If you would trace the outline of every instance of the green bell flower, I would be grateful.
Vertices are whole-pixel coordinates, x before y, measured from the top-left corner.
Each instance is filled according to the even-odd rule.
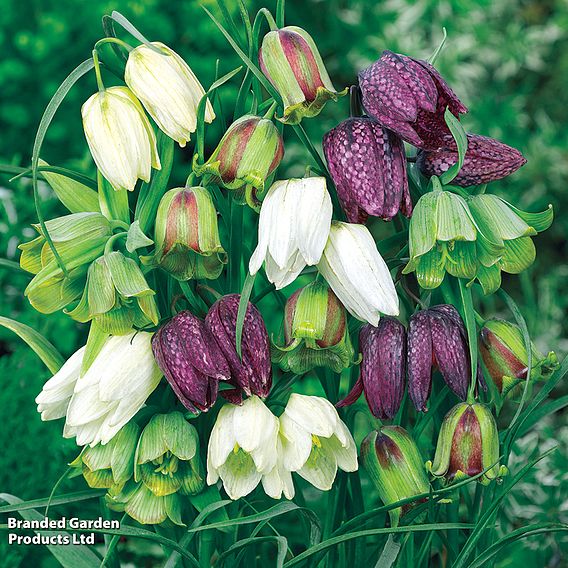
[[[130,332],[134,327],[142,328],[151,324],[158,325],[159,315],[154,297],[155,293],[148,285],[144,276],[137,263],[120,252],[114,251],[97,258],[89,267],[87,275],[87,282],[82,296],[77,306],[68,313],[74,319],[82,323],[94,320],[102,331],[114,335],[124,335]]]
[[[487,470],[479,479],[480,483],[487,485],[493,480],[506,475],[508,471],[506,467],[499,465],[499,435],[495,419],[487,406],[479,403],[470,404],[466,403],[459,403],[447,413],[443,421],[439,435],[433,463],[428,460],[426,467],[434,477],[443,477],[450,482],[454,480],[458,481],[478,475]]]
[[[156,219],[155,234],[156,251],[153,256],[140,259],[146,264],[160,267],[178,280],[183,281],[191,279],[217,279],[228,259],[220,241],[216,211],[209,191],[202,187],[172,189],[163,196],[159,205]]]
[[[68,215],[45,222],[50,237],[69,274],[63,272],[53,254],[40,225],[33,225],[40,235],[31,241],[18,245],[21,251],[20,264],[22,269],[35,274],[24,293],[34,308],[42,313],[52,313],[65,307],[79,297],[83,289],[88,266],[92,261],[103,253],[105,244],[112,234],[111,224],[102,214],[94,212],[85,212]]]
[[[115,491],[121,491],[124,486],[134,475],[134,458],[140,431],[138,426],[133,422],[128,422],[105,446],[99,443],[93,447],[86,446],[78,457],[69,465],[82,474],[90,488],[103,488]]]
[[[377,430],[372,431],[363,441],[361,445],[361,460],[377,490],[379,495],[385,506],[413,496],[430,492],[430,486],[418,447],[410,435],[401,426],[385,426]],[[400,519],[415,503],[412,502],[389,511],[391,526],[396,527]]]
[[[519,327],[507,321],[495,318],[487,321],[480,331],[479,342],[479,349],[484,366],[500,394],[505,396],[517,385],[527,379],[528,367],[528,355],[522,333]],[[547,379],[559,365],[558,359],[554,352],[549,352],[546,358],[531,341],[531,367],[530,380]]]
[[[416,205],[410,222],[409,235],[409,246],[410,260],[404,269],[403,274],[415,272],[419,285],[425,289],[436,289],[442,282],[446,272],[455,277],[471,279],[475,277],[477,269],[476,248],[477,229],[466,202],[462,197],[448,191],[435,190],[422,196]]]
[[[553,220],[553,210],[551,205],[545,211],[538,213],[528,213],[516,208],[499,197],[487,194],[472,196],[468,201],[468,205],[479,232],[477,242],[477,255],[479,262],[477,276],[485,294],[494,293],[501,285],[501,271],[513,274],[517,274],[525,270],[534,262],[536,255],[535,247],[531,237],[549,228]]]
[[[337,373],[350,366],[354,356],[354,350],[351,343],[347,323],[346,310],[331,289],[324,282],[314,282],[295,292],[286,303],[283,323],[285,343],[282,347],[275,345],[272,353],[273,359],[285,371],[291,371],[296,374],[303,374],[316,367],[326,366]]]

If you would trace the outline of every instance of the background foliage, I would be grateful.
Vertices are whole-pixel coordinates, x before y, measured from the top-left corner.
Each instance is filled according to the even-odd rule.
[[[523,209],[542,210],[551,201],[557,214],[553,227],[535,240],[538,252],[536,264],[524,274],[504,279],[504,286],[522,309],[532,336],[543,351],[554,349],[561,358],[567,351],[568,269],[567,256],[568,156],[568,10],[564,0],[442,0],[438,2],[423,0],[287,0],[287,22],[307,29],[315,39],[337,88],[354,83],[356,72],[377,58],[384,48],[418,57],[427,57],[442,38],[442,26],[447,28],[449,39],[436,65],[471,111],[462,119],[466,129],[498,138],[522,151],[529,162],[512,177],[491,187]],[[240,64],[228,44],[195,0],[28,0],[22,2],[4,1],[0,13],[0,133],[0,162],[29,166],[32,143],[39,119],[50,97],[70,70],[89,55],[94,42],[100,37],[100,16],[115,9],[127,15],[146,36],[173,46],[189,63],[206,87],[214,80],[216,59],[220,59],[220,75]],[[0,407],[2,411],[0,489],[27,499],[47,495],[77,449],[73,441],[61,439],[61,423],[41,423],[33,401],[49,373],[10,332],[0,331]],[[515,461],[522,464],[537,444],[541,452],[558,441],[562,447],[516,488],[501,519],[503,532],[544,518],[568,520],[568,474],[566,413],[561,412],[539,425],[517,445]],[[50,163],[93,173],[93,166],[81,128],[79,107],[97,87],[91,73],[68,96],[49,132],[42,157]],[[0,314],[28,323],[46,335],[66,357],[84,342],[84,331],[63,315],[39,316],[21,295],[27,279],[0,266]],[[10,184],[8,175],[0,175],[0,257],[18,260],[17,244],[33,235],[29,224],[35,222],[30,183],[24,178]],[[555,535],[520,542],[499,560],[498,566],[566,566],[566,541]],[[328,104],[319,119],[303,122],[311,138],[319,146],[322,135],[348,114],[348,102],[345,98],[337,104]],[[280,176],[302,175],[308,159],[295,137],[289,135]],[[8,550],[10,564],[52,565],[53,560],[45,549]],[[65,212],[47,188],[42,187],[43,208],[47,219]],[[236,87],[222,89],[223,104],[230,108]],[[219,123],[208,133],[210,150],[221,132]],[[499,314],[504,307],[493,301],[484,306],[487,313]],[[160,549],[144,551],[147,566],[162,553]],[[189,165],[191,142],[185,152],[176,151],[177,158]],[[276,309],[269,327],[276,330],[281,316]],[[264,3],[256,0],[246,3],[253,13]],[[214,1],[204,0],[203,4],[215,12]],[[294,516],[290,516],[288,530],[294,532]],[[565,395],[566,387],[561,388],[553,396]],[[84,487],[81,481],[75,481],[76,490]]]

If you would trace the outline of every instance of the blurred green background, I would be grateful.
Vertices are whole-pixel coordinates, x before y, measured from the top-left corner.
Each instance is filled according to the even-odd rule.
[[[563,211],[568,205],[568,9],[565,0],[456,0],[436,1],[388,0],[288,0],[287,23],[302,26],[314,36],[337,88],[354,83],[357,71],[376,60],[384,48],[418,57],[427,57],[439,43],[445,26],[449,39],[436,65],[471,111],[462,120],[468,130],[497,138],[521,150],[529,162],[517,174],[490,187],[522,209],[541,210],[552,202],[557,216],[553,227],[535,240],[538,252],[536,264],[522,276],[504,279],[504,287],[519,303],[538,346],[545,351],[553,349],[562,357],[568,350],[567,329],[568,285],[567,242],[568,218]],[[117,10],[123,13],[150,39],[170,44],[185,58],[206,87],[214,80],[216,60],[220,59],[220,75],[240,64],[225,40],[195,0],[13,0],[0,3],[0,162],[28,166],[35,132],[45,106],[63,79],[77,64],[89,57],[94,42],[102,36],[101,15]],[[61,439],[61,423],[41,423],[33,401],[49,374],[35,356],[10,333],[0,329],[0,407],[2,411],[0,489],[26,499],[47,495],[77,449],[73,441]],[[93,166],[81,129],[80,106],[96,89],[94,74],[88,75],[70,92],[48,133],[41,157],[50,163],[93,174]],[[22,295],[27,279],[0,266],[0,315],[16,318],[43,332],[66,357],[84,341],[85,331],[61,313],[46,317],[35,313]],[[17,244],[32,237],[31,223],[36,220],[30,183],[24,179],[10,184],[8,175],[0,175],[0,257],[18,260]],[[527,517],[524,495],[538,498],[529,517],[567,515],[566,492],[566,452],[562,452],[523,487],[509,512],[514,526]],[[551,538],[543,553],[543,541],[517,546],[518,556],[509,557],[501,566],[515,566],[524,561],[526,566],[559,566],[558,542]],[[303,123],[314,142],[319,145],[323,134],[348,115],[348,102],[345,98],[337,104],[328,104],[319,119]],[[288,135],[281,175],[302,175],[309,160],[295,137]],[[565,415],[559,415],[552,421],[541,425],[536,440],[527,438],[526,443],[552,443],[551,437],[566,443]],[[40,191],[46,219],[65,212],[44,184]],[[192,143],[183,151],[177,149],[180,176],[189,169]],[[222,98],[228,109],[237,92],[233,83],[222,90]],[[210,145],[221,135],[218,123],[209,132]],[[253,14],[264,4],[256,0],[246,3]],[[8,558],[14,566],[20,552],[10,549]],[[201,2],[217,14],[214,2],[206,0]]]

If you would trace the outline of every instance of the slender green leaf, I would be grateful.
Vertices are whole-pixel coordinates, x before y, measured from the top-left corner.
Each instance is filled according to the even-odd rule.
[[[130,222],[130,215],[127,190],[115,190],[107,180],[102,175],[100,171],[97,171],[98,193],[99,204],[101,212],[110,220],[117,220],[129,224]]]
[[[161,50],[155,46],[148,40],[139,31],[127,18],[117,11],[113,11],[111,14],[111,18],[127,31],[131,35],[136,39],[145,45],[149,48],[158,53],[163,54]]]
[[[440,176],[440,181],[447,186],[458,174],[462,167],[466,152],[467,152],[468,142],[466,133],[458,118],[455,117],[447,107],[444,115],[445,121],[449,129],[457,144],[458,160],[456,163]]]
[[[477,360],[478,356],[477,345],[477,334],[475,316],[475,311],[473,305],[472,292],[470,287],[467,287],[465,280],[461,278],[458,279],[461,299],[463,307],[465,324],[468,340],[470,359],[470,365],[471,380],[468,393],[472,399],[477,379]]]
[[[94,490],[90,489],[84,491],[76,492],[51,498],[51,497],[36,499],[28,501],[19,501],[7,506],[0,506],[0,514],[45,507],[49,504],[51,508],[60,505],[65,505],[69,503],[74,503],[97,498],[105,494],[107,490]]]
[[[284,27],[285,23],[285,0],[277,0],[276,11],[276,22],[279,28],[280,28]]]
[[[103,31],[106,37],[115,38],[117,37],[116,32],[114,26],[114,21],[110,15],[104,15],[102,19],[102,23]],[[127,60],[127,56],[121,48],[115,43],[111,43],[111,46],[116,56],[125,64]]]
[[[242,356],[242,336],[244,321],[248,304],[254,284],[256,275],[252,275],[248,273],[244,283],[239,302],[236,324],[236,350],[240,359]]]
[[[23,273],[24,274],[29,277],[31,277],[31,276],[28,272],[21,268],[21,267],[19,263],[11,260],[0,258],[0,268],[4,268],[12,270]]]
[[[264,536],[262,537],[257,537],[244,539],[237,542],[230,547],[218,557],[217,563],[219,566],[223,566],[227,558],[229,557],[239,550],[250,545],[254,545],[263,542],[275,542],[277,545],[277,554],[274,565],[277,568],[283,568],[288,548],[287,539],[282,536]]]
[[[518,432],[518,437],[522,437],[532,429],[537,424],[548,415],[555,413],[567,407],[568,405],[568,395],[565,395],[557,399],[552,400],[543,405],[530,415],[529,419],[524,422],[522,429]]]
[[[436,49],[433,53],[427,60],[433,66],[435,62],[442,50],[446,42],[447,38],[447,31],[445,27],[442,28],[443,33],[443,37],[440,43]]]
[[[36,170],[43,175],[38,175],[38,179],[47,179],[43,172],[51,172],[65,177],[78,182],[83,185],[95,191],[97,187],[96,181],[91,178],[73,170],[57,166],[48,165],[45,161],[40,159],[39,161],[40,165]],[[12,174],[14,176],[9,180],[12,182],[20,178],[31,178],[33,173],[31,168],[25,168],[18,166],[0,164],[0,173]]]

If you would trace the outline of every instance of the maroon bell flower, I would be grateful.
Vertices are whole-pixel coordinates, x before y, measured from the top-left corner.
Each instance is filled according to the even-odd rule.
[[[463,165],[456,177],[451,182],[458,186],[464,187],[492,182],[507,176],[513,173],[527,162],[520,151],[494,139],[476,134],[467,134],[468,146]],[[435,175],[439,176],[450,168],[458,159],[457,147],[452,137],[447,137],[447,146],[436,151],[420,150],[417,156],[417,166],[424,175],[429,176]]]
[[[400,211],[409,218],[412,212],[412,206],[406,173],[406,163],[404,145],[401,139],[372,119],[362,117],[347,119],[326,134],[323,140],[323,147],[330,172],[336,186],[339,199],[349,222],[356,223],[364,222],[369,214],[387,220],[391,219]]]
[[[447,107],[456,118],[461,113],[466,113],[467,109],[432,65],[425,61],[419,60],[389,51],[384,51],[380,59],[359,73],[359,83],[362,93],[362,101],[367,114],[408,142],[417,147],[435,150],[444,146],[443,137],[451,135],[443,117]]]
[[[347,397],[338,403],[338,407],[353,404],[359,397],[363,391],[368,404],[373,415],[381,420],[393,418],[397,413],[401,403],[404,392],[406,368],[406,331],[404,325],[394,318],[382,317],[377,327],[368,324],[362,327],[359,337],[360,349],[362,356],[360,375],[355,385]]]
[[[428,309],[420,311],[411,316],[409,323],[408,338],[408,351],[407,358],[409,394],[417,410],[426,411],[426,403],[430,393],[433,367],[437,367],[451,390],[462,400],[466,399],[471,375],[469,350],[466,331],[461,317],[455,308],[450,305],[439,305]],[[479,372],[477,379],[481,381]]]
[[[242,358],[236,352],[236,333],[237,315],[240,298],[239,294],[230,294],[222,297],[211,307],[206,317],[205,323],[209,331],[215,338],[229,365],[231,373],[231,382],[249,396],[253,394],[262,397],[267,397],[272,384],[272,375],[269,337],[263,320],[259,311],[252,303],[248,303],[242,331],[241,350]]]
[[[152,339],[152,349],[157,363],[180,401],[190,412],[206,411],[215,403],[218,391],[218,381],[230,380],[230,370],[226,359],[203,321],[188,311],[182,311],[158,330]]]

